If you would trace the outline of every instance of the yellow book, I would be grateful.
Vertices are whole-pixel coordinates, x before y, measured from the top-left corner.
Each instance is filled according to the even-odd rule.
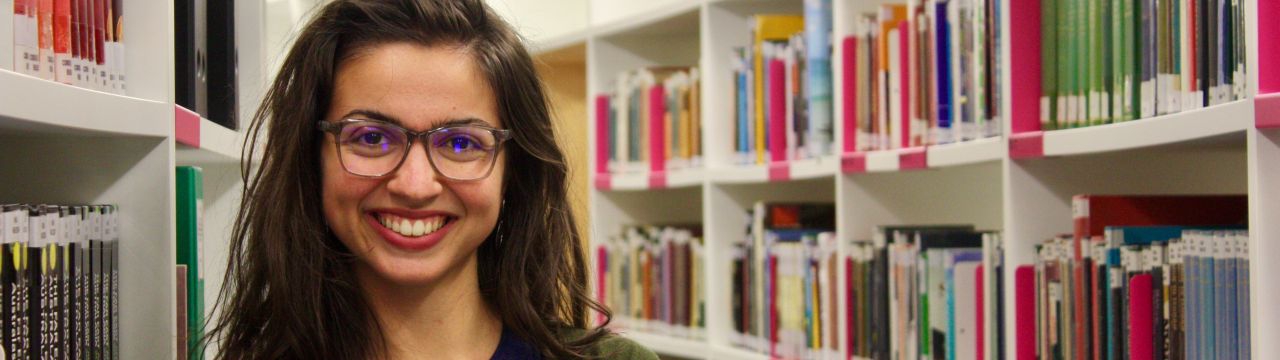
[[[764,95],[767,89],[764,89],[764,60],[762,54],[763,48],[762,44],[767,41],[787,41],[793,34],[803,31],[804,26],[803,15],[755,15],[753,26],[754,35],[753,42],[753,61],[755,82],[754,87],[756,140],[755,147],[756,163],[765,163],[766,138],[765,134],[766,124],[766,116],[764,108]]]

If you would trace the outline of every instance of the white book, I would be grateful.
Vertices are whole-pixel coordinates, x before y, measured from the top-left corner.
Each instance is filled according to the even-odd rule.
[[[13,13],[13,34],[14,68],[15,72],[21,73],[34,76],[37,72],[34,68],[35,60],[38,55],[38,45],[35,37],[37,33],[35,29],[34,8],[26,10],[26,15]]]
[[[630,122],[629,103],[631,93],[629,75],[627,72],[620,72],[615,79],[615,88],[613,106],[615,110],[615,135],[616,157],[610,164],[610,172],[621,172],[630,161],[629,132]]]
[[[977,330],[977,314],[974,310],[978,305],[976,301],[976,283],[974,275],[979,264],[975,262],[961,262],[954,265],[953,276],[954,286],[952,290],[954,306],[953,310],[955,334],[947,334],[954,337],[956,353],[953,359],[960,360],[977,360],[976,344],[979,337]]]
[[[14,41],[15,20],[14,12],[10,9],[14,8],[12,0],[0,0],[0,69],[13,71],[15,69],[15,61],[17,57]],[[2,229],[3,224],[0,224],[0,229]]]

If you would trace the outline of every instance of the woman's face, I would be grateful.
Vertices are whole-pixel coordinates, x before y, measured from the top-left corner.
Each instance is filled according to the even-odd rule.
[[[360,260],[360,266],[385,280],[402,284],[426,284],[475,264],[475,251],[496,225],[502,196],[504,157],[499,153],[492,173],[483,179],[468,181],[451,180],[436,172],[429,161],[424,137],[417,140],[398,169],[380,178],[360,177],[344,171],[333,135],[326,135],[322,149],[323,197],[324,214],[331,230]],[[331,105],[324,120],[333,122],[348,119],[379,120],[393,123],[412,131],[427,131],[446,124],[471,123],[502,129],[494,93],[486,83],[471,54],[454,46],[423,46],[405,43],[389,43],[368,48],[341,63],[337,70]]]

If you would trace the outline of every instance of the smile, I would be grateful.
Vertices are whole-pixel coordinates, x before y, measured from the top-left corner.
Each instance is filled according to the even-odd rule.
[[[418,219],[410,219],[384,213],[375,213],[374,215],[381,225],[400,235],[407,237],[418,237],[432,234],[446,225],[453,219],[447,216],[434,216]]]

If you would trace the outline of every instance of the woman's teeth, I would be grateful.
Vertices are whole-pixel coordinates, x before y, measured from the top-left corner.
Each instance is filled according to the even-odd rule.
[[[443,216],[437,216],[429,218],[412,220],[397,217],[393,215],[384,214],[380,214],[379,219],[383,226],[401,235],[408,237],[417,237],[432,233],[438,230],[447,223],[447,217]]]

